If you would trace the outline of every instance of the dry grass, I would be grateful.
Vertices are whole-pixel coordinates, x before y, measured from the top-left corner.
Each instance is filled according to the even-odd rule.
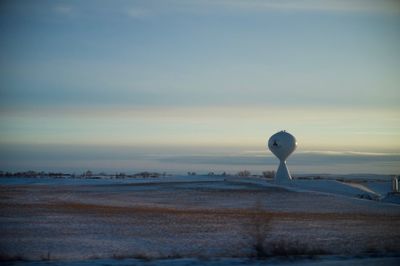
[[[76,251],[82,245],[75,239],[95,239],[89,245],[96,244],[101,250],[94,253],[90,250],[84,256],[111,256],[116,259],[132,258],[141,259],[222,256],[264,258],[279,256],[285,257],[298,256],[314,256],[328,253],[329,247],[338,246],[342,252],[348,248],[340,245],[358,246],[361,253],[374,254],[386,250],[399,253],[400,248],[398,240],[400,235],[395,229],[399,226],[400,216],[395,213],[384,215],[373,212],[360,213],[342,212],[308,212],[270,211],[256,205],[252,208],[231,208],[213,204],[214,200],[227,198],[231,200],[251,199],[255,201],[260,197],[265,202],[266,192],[238,190],[230,191],[183,191],[183,195],[175,192],[165,191],[136,192],[120,195],[117,201],[107,199],[113,199],[114,194],[96,190],[89,194],[76,188],[70,193],[79,193],[76,197],[64,199],[62,196],[70,192],[66,187],[50,189],[51,188],[22,187],[6,189],[0,187],[0,217],[6,217],[5,221],[15,220],[22,223],[9,230],[0,230],[0,238],[10,242],[9,248],[17,243],[14,239],[32,239],[37,242],[56,243],[61,236],[77,245]],[[51,249],[52,254],[48,253],[48,247],[36,248],[37,260],[55,260],[62,250]],[[97,240],[99,236],[123,242],[132,249],[114,249]],[[292,237],[293,228],[297,229],[311,238],[305,239]],[[22,260],[24,257],[4,255],[0,260]],[[174,204],[180,200],[190,202],[195,196],[194,204]],[[171,195],[169,205],[157,204]],[[121,206],[121,198],[131,201],[129,206]],[[153,250],[149,248],[140,248],[142,243],[156,246]],[[158,197],[154,204],[149,197]],[[204,200],[208,203],[195,205]],[[47,229],[40,232],[36,228]],[[26,242],[25,246],[35,242]],[[367,246],[367,240],[371,240]]]
[[[273,229],[271,225],[272,220],[280,216],[262,209],[260,202],[257,202],[253,211],[250,216],[249,222],[246,226],[245,234],[248,234],[250,241],[250,248],[253,250],[249,257],[260,259],[264,259],[277,256],[282,257],[304,256],[311,257],[318,255],[325,255],[330,253],[321,249],[310,248],[307,244],[296,241],[290,241],[282,239],[278,241],[268,241],[269,235]]]
[[[40,213],[40,211],[69,213],[74,214],[86,214],[102,216],[119,215],[127,216],[131,215],[146,214],[181,215],[214,215],[235,218],[249,218],[266,219],[315,221],[313,220],[351,220],[374,221],[398,221],[400,217],[397,215],[384,215],[365,213],[321,213],[299,212],[273,212],[264,210],[250,209],[237,209],[233,208],[225,209],[214,209],[196,208],[190,209],[149,206],[114,206],[95,204],[68,202],[58,202],[46,204],[40,203],[36,204],[22,203],[0,203],[0,210],[3,214],[8,210],[12,209],[30,212]]]
[[[24,256],[18,255],[13,255],[11,256],[7,254],[0,254],[0,262],[15,261],[26,261],[26,258],[22,257]]]

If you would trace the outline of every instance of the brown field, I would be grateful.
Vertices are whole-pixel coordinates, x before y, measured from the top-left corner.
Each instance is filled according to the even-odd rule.
[[[137,186],[124,185],[118,186],[0,186],[0,254],[2,258],[49,259],[122,258],[131,257],[161,258],[170,257],[242,257],[283,255],[358,254],[400,254],[400,207],[391,204],[311,193],[269,189],[254,186],[225,189],[205,187],[201,184],[193,187],[178,187],[174,184],[149,184]]]

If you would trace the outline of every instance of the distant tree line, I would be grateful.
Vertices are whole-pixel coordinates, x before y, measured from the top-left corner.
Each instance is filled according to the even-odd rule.
[[[242,177],[248,177],[252,176],[256,177],[260,175],[252,175],[250,171],[248,170],[242,170],[237,173],[237,176]],[[274,178],[275,174],[275,171],[263,171],[261,177],[266,178],[270,178],[270,179]]]
[[[36,171],[28,170],[30,171],[14,172],[4,171],[0,171],[0,177],[55,177],[70,177],[71,175],[72,174],[67,174],[60,172],[52,172]]]
[[[120,179],[127,178],[155,178],[168,176],[166,172],[158,173],[160,172],[151,172],[145,171],[133,174],[128,174],[121,172],[113,174],[108,174],[103,172],[97,173],[93,173],[90,169],[80,174],[71,173],[54,172],[36,171],[30,170],[28,171],[11,172],[9,171],[0,171],[0,177],[18,177],[41,178],[47,177],[56,178],[80,178],[91,179],[112,178],[116,178]],[[225,171],[219,174],[214,173],[216,172],[211,171],[206,174],[208,176],[230,176],[249,177],[251,176],[256,177],[260,177],[260,175],[252,175],[249,170],[242,170],[233,175],[226,172]],[[266,178],[273,178],[275,175],[275,171],[263,171],[261,177]],[[190,171],[186,173],[189,176],[196,176],[197,172]]]

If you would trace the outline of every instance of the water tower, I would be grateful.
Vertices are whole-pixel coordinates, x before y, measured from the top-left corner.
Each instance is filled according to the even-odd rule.
[[[286,160],[289,156],[295,150],[297,146],[297,142],[294,136],[285,131],[281,131],[271,136],[268,142],[268,147],[271,151],[280,161],[279,166],[275,175],[275,179],[277,183],[281,183],[286,182],[292,179],[286,164]]]

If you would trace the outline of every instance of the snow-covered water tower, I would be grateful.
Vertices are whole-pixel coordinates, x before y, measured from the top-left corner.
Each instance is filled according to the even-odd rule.
[[[275,179],[277,183],[287,182],[292,179],[286,164],[286,160],[289,156],[295,150],[297,146],[297,142],[294,136],[289,133],[285,131],[281,131],[271,136],[268,142],[268,147],[271,151],[280,161],[279,166],[275,175]]]

